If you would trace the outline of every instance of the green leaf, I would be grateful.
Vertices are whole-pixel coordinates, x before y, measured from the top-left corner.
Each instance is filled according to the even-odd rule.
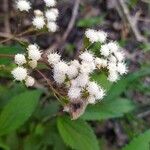
[[[41,92],[37,90],[33,91],[27,91],[16,96],[12,98],[10,102],[5,106],[1,113],[0,118],[0,135],[6,134],[15,130],[18,128],[30,117],[34,110],[37,105],[39,98],[41,94]]]
[[[77,22],[77,27],[91,27],[97,25],[102,24],[104,19],[105,15],[100,15],[102,16],[91,17],[82,19]]]
[[[117,83],[112,85],[110,89],[107,93],[106,99],[108,100],[112,100],[116,98],[122,94],[131,84],[132,86],[132,83],[138,80],[138,79],[148,75],[150,75],[150,70],[149,68],[146,68],[142,69],[136,72],[130,74],[125,77],[117,82]]]
[[[150,130],[149,130],[144,133],[133,139],[129,144],[125,146],[122,150],[149,150],[150,148]]]
[[[106,119],[119,117],[126,113],[127,113],[133,110],[134,108],[135,110],[135,106],[130,100],[124,99],[117,99],[113,100],[110,101],[106,100],[105,100],[93,106],[92,105],[88,106],[88,109],[87,107],[86,111],[81,118],[85,119],[86,120],[104,120]]]
[[[65,143],[74,149],[81,150],[99,150],[98,142],[94,134],[92,129],[91,128],[87,123],[82,120],[78,120],[74,121],[70,120],[70,118],[63,116],[64,117],[60,116],[62,117],[58,117],[57,121],[57,125],[59,132]]]

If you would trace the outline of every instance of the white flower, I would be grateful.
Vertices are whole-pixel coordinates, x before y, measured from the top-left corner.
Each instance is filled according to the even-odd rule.
[[[41,60],[41,53],[38,47],[39,46],[37,46],[33,44],[34,45],[29,45],[27,49],[28,51],[28,58],[33,60],[38,61],[40,58]]]
[[[78,60],[74,60],[69,63],[72,65],[73,65],[78,68],[80,67],[80,64]]]
[[[98,42],[98,38],[97,33],[95,30],[91,29],[87,29],[85,33],[85,35],[89,40],[91,43]]]
[[[119,52],[115,52],[114,54],[119,62],[123,61],[125,59],[125,55],[123,51],[117,51]]]
[[[50,22],[50,20],[47,24],[47,29],[48,27],[49,32],[56,32],[58,28],[57,24],[54,22]]]
[[[24,55],[22,54],[16,54],[15,57],[15,63],[19,65],[22,65],[26,63],[26,59]]]
[[[86,74],[79,74],[79,76],[74,80],[77,82],[77,86],[84,87],[86,86],[89,81],[89,76]]]
[[[115,53],[119,50],[119,46],[117,42],[112,42],[108,43],[108,46],[111,53]]]
[[[45,23],[44,17],[42,16],[36,16],[34,17],[32,22],[34,26],[38,29],[42,29],[44,27]]]
[[[122,75],[127,73],[127,68],[125,63],[118,63],[117,66],[117,71],[120,72],[118,73]]]
[[[88,62],[90,63],[86,62],[82,62],[82,64],[80,66],[80,72],[84,74],[88,74],[93,72],[95,68],[95,66],[94,62]]]
[[[97,100],[103,99],[103,98],[105,95],[105,91],[101,88],[97,94],[96,93],[95,97]]]
[[[55,8],[48,10],[47,10],[45,14],[46,17],[48,21],[56,21],[56,20],[58,16],[58,9],[53,9]]]
[[[107,67],[109,71],[117,71],[117,64],[113,62],[109,62],[108,65],[108,67]]]
[[[93,60],[93,54],[89,53],[91,52],[86,51],[81,54],[79,56],[80,59],[87,62],[92,62]]]
[[[33,77],[29,76],[27,76],[25,80],[25,85],[28,87],[30,87],[34,85],[35,81]]]
[[[89,96],[87,100],[90,104],[95,104],[96,100],[94,96]]]
[[[61,57],[59,54],[55,53],[51,53],[47,56],[48,58],[49,65],[50,64],[55,64],[59,62],[60,61],[60,57]]]
[[[68,96],[71,100],[79,98],[81,95],[81,88],[75,87],[71,87],[68,91]]]
[[[15,80],[20,81],[26,80],[25,79],[27,76],[27,69],[23,67],[18,67],[14,69],[14,71],[13,69],[11,73],[15,79]]]
[[[112,63],[117,63],[117,60],[115,56],[111,55],[109,58],[109,62]]]
[[[90,95],[96,95],[99,91],[99,85],[97,83],[93,82],[89,82],[87,88],[88,91]]]
[[[107,60],[106,59],[102,59],[97,57],[95,59],[95,65],[98,66],[96,67],[100,69],[102,66],[103,68],[107,66]]]
[[[37,61],[35,60],[30,60],[28,63],[31,68],[34,69],[37,67]]]
[[[47,7],[54,7],[56,4],[56,0],[44,0],[44,2],[45,2]]]
[[[71,79],[77,76],[78,74],[78,68],[76,66],[72,65],[71,64],[68,68],[67,74],[69,78],[70,79]]]
[[[105,45],[102,45],[100,50],[101,54],[102,55],[106,57],[110,54],[110,52],[108,44],[103,44]]]
[[[65,74],[61,73],[57,73],[55,71],[53,77],[55,81],[59,84],[65,83],[64,82],[66,78]]]
[[[109,71],[108,80],[111,82],[117,82],[115,81],[119,80],[119,76],[117,71]]]
[[[54,64],[54,72],[57,74],[66,74],[68,70],[68,66],[67,63],[66,63],[62,61],[61,61],[56,64]]]
[[[106,33],[103,31],[99,31],[101,30],[97,31],[98,40],[99,42],[104,43],[106,41],[107,37],[107,33]]]
[[[21,11],[29,11],[31,9],[31,5],[29,1],[25,0],[18,0],[16,4],[17,5],[17,9],[19,9]]]

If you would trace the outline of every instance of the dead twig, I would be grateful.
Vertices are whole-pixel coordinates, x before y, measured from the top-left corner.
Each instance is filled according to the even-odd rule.
[[[119,7],[120,8],[119,11],[120,16],[125,19],[125,20],[128,24],[128,26],[131,30],[135,37],[138,42],[143,42],[147,43],[147,39],[143,36],[141,34],[137,26],[137,23],[140,13],[138,12],[135,17],[133,17],[131,16],[128,8],[124,0],[116,0]]]

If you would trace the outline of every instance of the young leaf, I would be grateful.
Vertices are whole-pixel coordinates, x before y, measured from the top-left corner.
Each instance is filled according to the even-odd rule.
[[[78,120],[74,121],[70,120],[70,118],[63,116],[65,117],[60,116],[57,121],[57,125],[59,132],[65,143],[74,149],[81,150],[99,150],[98,142],[92,130],[88,124],[82,120]]]
[[[144,133],[133,139],[129,144],[125,146],[122,150],[149,150],[150,148],[150,130],[149,130]]]
[[[6,134],[12,131],[17,129],[18,128],[30,117],[34,110],[37,105],[39,98],[39,97],[41,94],[42,93],[37,90],[35,91],[27,91],[18,95],[14,97],[10,101],[4,108],[1,113],[0,118],[0,135]]]
[[[105,100],[101,102],[96,105],[92,106],[89,106],[86,111],[83,115],[82,118],[86,120],[104,120],[106,119],[119,117],[126,113],[130,112],[131,111],[135,108],[135,106],[130,100],[124,99],[114,99],[116,100],[109,101]]]

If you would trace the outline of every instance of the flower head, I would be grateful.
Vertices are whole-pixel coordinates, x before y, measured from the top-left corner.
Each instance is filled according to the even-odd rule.
[[[44,2],[45,2],[47,7],[54,7],[56,4],[56,0],[44,0]]]
[[[15,57],[15,63],[19,65],[19,66],[25,64],[26,63],[26,59],[24,55],[22,54],[16,54]]]
[[[21,11],[29,11],[31,8],[31,3],[29,1],[25,0],[18,0],[16,6],[17,4],[17,9],[19,9]]]
[[[25,80],[25,85],[28,87],[30,87],[34,85],[35,81],[33,77],[29,76],[27,76]]]
[[[45,23],[44,17],[42,16],[36,16],[34,17],[32,22],[34,26],[38,29],[42,29],[44,27]]]
[[[53,64],[53,65],[59,62],[60,61],[60,57],[62,57],[57,53],[51,53],[47,56],[48,58],[48,60],[49,64]]]

